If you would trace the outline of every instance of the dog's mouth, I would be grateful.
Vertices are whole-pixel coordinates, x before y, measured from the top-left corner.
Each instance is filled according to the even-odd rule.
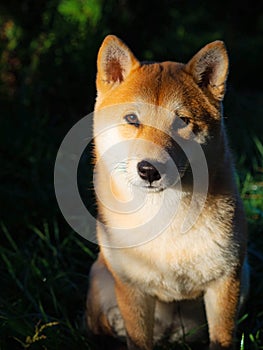
[[[167,187],[163,186],[157,186],[149,184],[150,185],[139,186],[142,188],[146,191],[148,192],[157,193],[164,191]]]

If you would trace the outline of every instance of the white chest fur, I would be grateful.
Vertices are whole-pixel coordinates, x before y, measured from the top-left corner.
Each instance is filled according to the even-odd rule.
[[[122,218],[122,225],[127,226],[126,230],[116,228],[121,218],[116,215],[111,215],[110,224],[111,228],[107,232],[101,233],[101,240],[103,253],[114,270],[122,280],[138,286],[145,292],[157,297],[161,300],[166,301],[195,298],[205,290],[207,284],[228,272],[236,265],[237,256],[232,229],[233,209],[231,203],[222,198],[212,205],[206,205],[195,223],[188,232],[182,233],[180,229],[185,215],[185,208],[182,202],[173,218],[169,213],[174,207],[165,208],[165,202],[163,206],[164,210],[155,216],[155,220],[147,220],[156,210],[154,200],[151,205],[147,204],[147,210],[142,209],[141,216],[136,215],[132,218]],[[132,236],[139,237],[140,233],[143,238],[140,245],[129,247],[129,242],[133,243]],[[110,242],[111,247],[118,247],[118,243],[128,242],[120,248],[105,247]],[[152,231],[158,232],[159,227],[163,228],[159,234],[150,235]],[[145,224],[139,225],[143,217]]]

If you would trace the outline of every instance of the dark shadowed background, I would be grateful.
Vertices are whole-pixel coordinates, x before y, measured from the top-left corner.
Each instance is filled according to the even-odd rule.
[[[262,1],[234,0],[209,1],[181,0],[144,1],[134,0],[11,0],[0,3],[0,107],[1,173],[0,190],[1,194],[0,299],[0,349],[96,349],[83,330],[82,320],[89,267],[97,253],[97,248],[78,236],[65,222],[56,203],[53,185],[53,170],[57,150],[67,131],[81,118],[93,110],[95,95],[96,55],[103,38],[109,33],[117,35],[124,40],[140,60],[172,60],[185,62],[206,43],[217,39],[224,40],[230,57],[230,71],[225,102],[225,120],[235,158],[239,186],[245,205],[249,227],[249,254],[251,266],[251,292],[244,315],[240,320],[239,337],[243,339],[243,349],[263,349],[263,146],[263,68],[263,5]],[[94,199],[91,182],[92,170],[89,148],[82,157],[80,182],[86,205],[95,212]]]

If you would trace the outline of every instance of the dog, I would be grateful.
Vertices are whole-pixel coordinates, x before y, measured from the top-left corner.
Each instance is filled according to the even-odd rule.
[[[125,342],[128,349],[150,350],[156,345],[175,342],[198,343],[211,349],[234,349],[238,312],[248,293],[248,267],[246,255],[247,236],[245,215],[235,182],[232,158],[225,130],[222,106],[229,66],[228,55],[223,42],[215,41],[206,45],[185,64],[174,62],[139,62],[129,48],[117,36],[109,35],[104,40],[99,50],[97,62],[97,96],[94,115],[94,185],[98,208],[97,235],[100,252],[90,271],[90,280],[86,306],[86,321],[89,331],[96,335],[108,335]]]

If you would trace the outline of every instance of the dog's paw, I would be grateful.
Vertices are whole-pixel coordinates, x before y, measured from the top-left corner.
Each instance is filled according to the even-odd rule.
[[[108,321],[110,325],[112,330],[117,337],[120,338],[126,337],[126,333],[123,319],[117,306],[113,307],[112,307],[108,310],[107,315]]]

